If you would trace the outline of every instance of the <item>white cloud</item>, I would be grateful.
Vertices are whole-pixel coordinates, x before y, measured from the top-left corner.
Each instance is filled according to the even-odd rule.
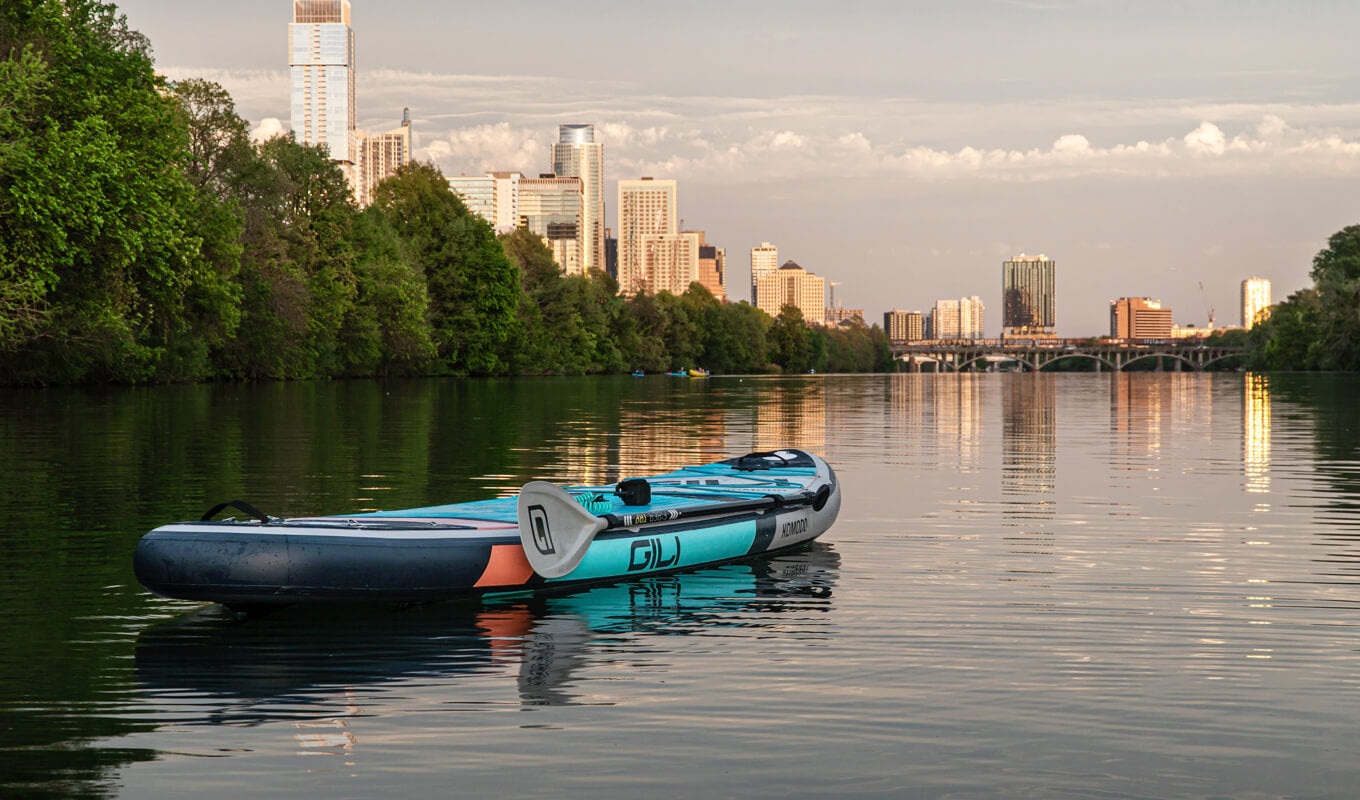
[[[288,127],[284,125],[282,121],[275,117],[266,117],[259,122],[252,130],[250,135],[252,140],[258,142],[263,142],[287,131]]]
[[[533,176],[547,169],[549,147],[547,140],[537,138],[544,132],[532,129],[513,127],[507,122],[454,129],[445,136],[432,140],[416,153],[417,158],[437,161],[450,174],[464,173],[475,174],[492,170],[517,170]]]
[[[1212,123],[1203,121],[1198,128],[1185,135],[1183,141],[1188,151],[1194,155],[1222,155],[1226,150],[1226,138],[1222,130]]]

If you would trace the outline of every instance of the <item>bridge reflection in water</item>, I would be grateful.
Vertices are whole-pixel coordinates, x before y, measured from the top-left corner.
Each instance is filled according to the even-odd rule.
[[[1200,340],[1104,339],[1055,339],[942,340],[892,343],[891,347],[894,357],[909,363],[911,371],[920,371],[923,365],[931,365],[935,371],[960,371],[1012,366],[1035,372],[1054,362],[1065,359],[1087,359],[1095,362],[1097,371],[1122,371],[1132,363],[1155,358],[1158,366],[1181,372],[1185,367],[1199,372],[1222,361],[1243,356],[1245,348],[1204,343]]]

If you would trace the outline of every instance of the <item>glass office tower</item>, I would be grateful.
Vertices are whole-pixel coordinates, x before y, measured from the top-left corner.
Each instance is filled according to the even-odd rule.
[[[352,166],[356,160],[352,148],[352,133],[356,127],[354,40],[349,0],[294,0],[293,22],[289,26],[289,52],[291,95],[291,124],[295,139],[304,144],[327,146],[332,159]]]
[[[593,269],[605,270],[605,206],[603,192],[603,144],[595,141],[594,124],[577,123],[559,125],[559,142],[551,146],[552,171],[559,177],[575,177],[581,179],[583,208],[582,215],[583,266],[586,271]]]

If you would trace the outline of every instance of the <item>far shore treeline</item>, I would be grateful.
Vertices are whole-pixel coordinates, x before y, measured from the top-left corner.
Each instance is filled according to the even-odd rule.
[[[357,209],[341,172],[322,149],[300,145],[286,135],[256,144],[226,91],[207,80],[167,81],[155,74],[148,40],[128,28],[114,6],[93,0],[8,0],[0,5],[0,385],[322,378],[348,376],[584,374],[701,367],[717,372],[891,371],[895,363],[880,327],[812,328],[789,306],[775,320],[746,303],[721,303],[696,284],[685,293],[617,297],[617,285],[605,274],[565,277],[540,239],[523,230],[501,237],[463,205],[434,165],[415,163],[381,184],[371,207]],[[1251,331],[1226,337],[1245,344],[1248,369],[1360,370],[1360,225],[1336,233],[1313,262],[1314,287],[1295,292]]]
[[[745,303],[720,303],[697,284],[680,297],[665,293],[622,299],[607,274],[565,277],[540,239],[524,230],[501,237],[466,208],[432,164],[412,164],[379,186],[369,209],[357,209],[341,172],[322,149],[299,145],[286,135],[254,144],[229,95],[216,84],[199,80],[169,82],[155,75],[149,42],[109,5],[92,0],[6,0],[0,11],[0,384],[276,379],[389,375],[499,375],[651,372],[701,366],[718,373],[887,370],[894,364],[881,328],[823,329],[806,326],[796,309],[786,308],[777,320]]]

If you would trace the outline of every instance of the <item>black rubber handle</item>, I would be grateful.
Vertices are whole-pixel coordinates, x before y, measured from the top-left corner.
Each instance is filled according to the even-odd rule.
[[[266,525],[270,522],[269,518],[253,506],[246,502],[238,499],[219,503],[211,508],[202,516],[200,521],[209,521],[219,513],[229,507],[235,508],[259,520]]]

